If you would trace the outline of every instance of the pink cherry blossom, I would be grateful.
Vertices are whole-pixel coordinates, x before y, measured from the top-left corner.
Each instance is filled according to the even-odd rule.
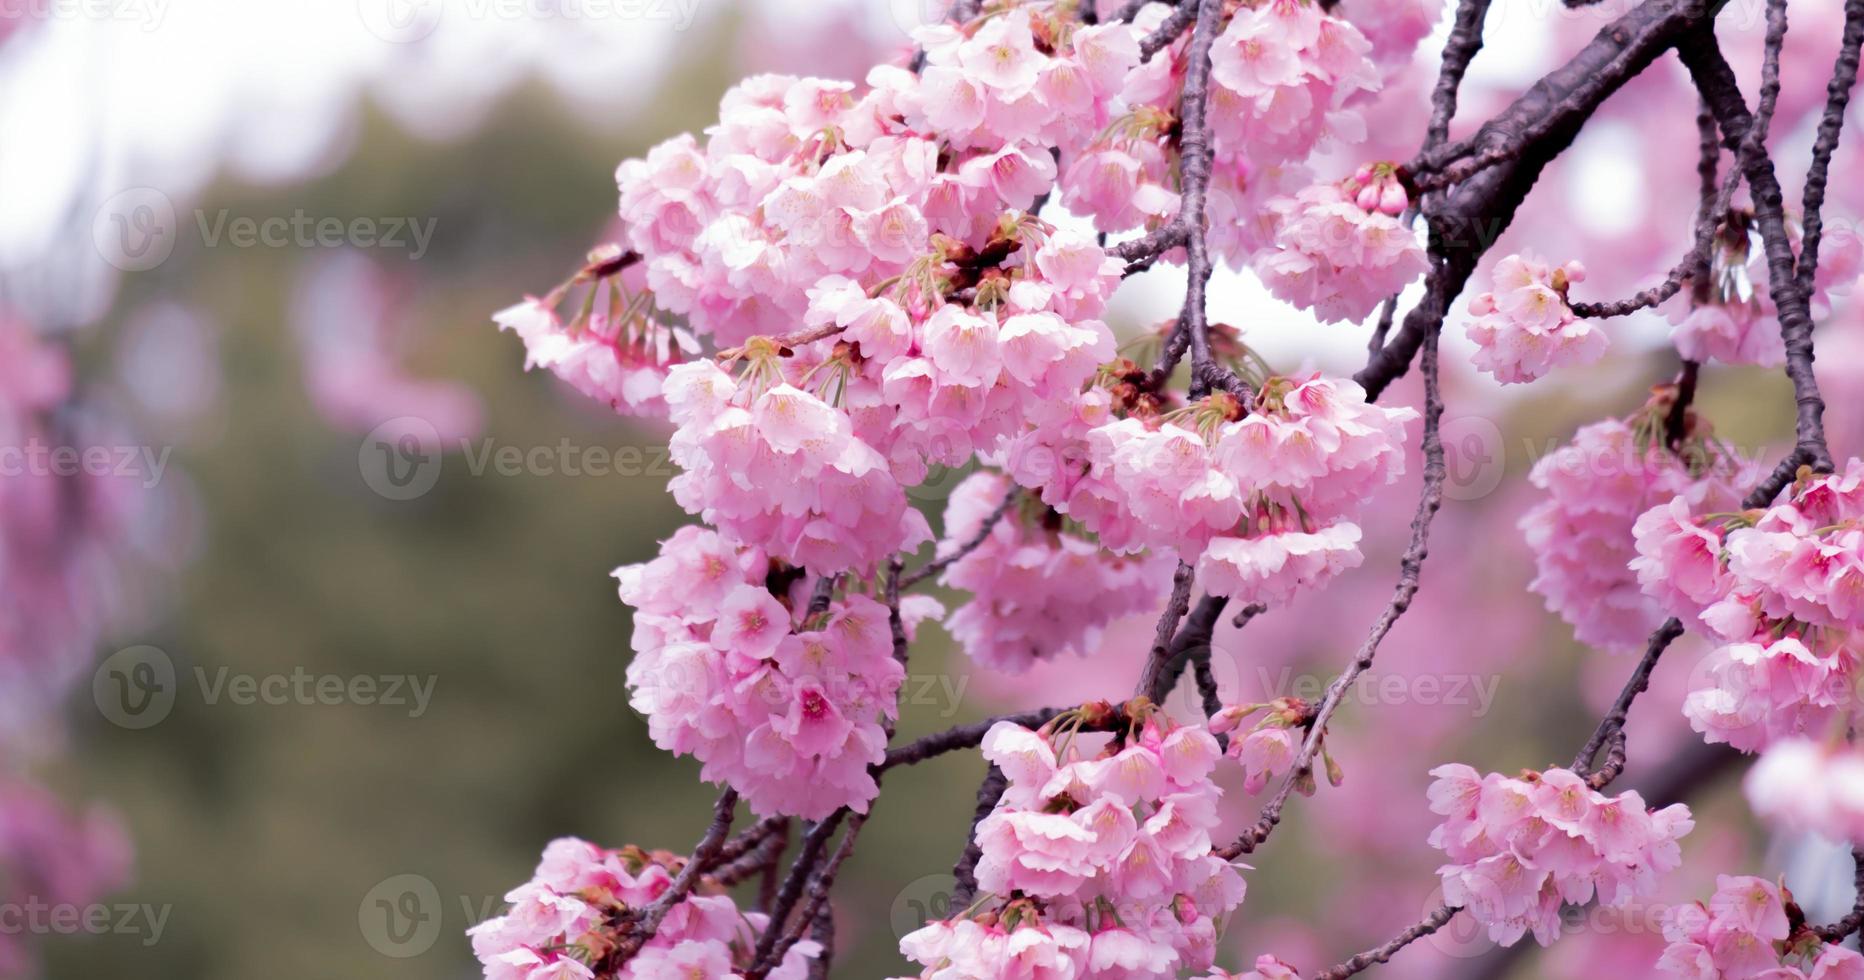
[[[1792,935],[1781,889],[1772,882],[1757,877],[1717,875],[1715,894],[1706,906],[1699,902],[1667,909],[1663,917],[1663,935],[1669,943],[1656,965],[1659,976],[1693,979],[1764,978],[1768,980],[1799,980],[1849,977],[1864,972],[1864,957],[1841,946],[1824,944],[1809,933]]]
[[[1570,444],[1536,462],[1529,479],[1548,496],[1522,516],[1518,524],[1534,556],[1537,574],[1529,586],[1545,598],[1548,608],[1572,625],[1579,642],[1620,651],[1641,649],[1650,633],[1669,613],[1666,605],[1643,594],[1646,586],[1704,591],[1710,572],[1698,560],[1688,574],[1645,572],[1640,543],[1654,533],[1651,515],[1671,513],[1656,505],[1669,498],[1675,507],[1721,510],[1734,508],[1750,475],[1737,469],[1733,460],[1717,456],[1706,426],[1699,425],[1686,444],[1673,451],[1651,434],[1660,431],[1669,403],[1660,398],[1627,421],[1610,420],[1581,427]],[[1703,544],[1686,534],[1668,547],[1701,549]]]
[[[1479,779],[1467,766],[1449,765],[1432,770],[1431,809],[1445,819],[1432,833],[1429,841],[1450,859],[1439,871],[1446,902],[1466,908],[1498,944],[1512,945],[1530,930],[1543,946],[1559,935],[1561,905],[1597,899],[1604,906],[1618,906],[1650,894],[1657,878],[1682,863],[1677,841],[1694,826],[1687,808],[1679,804],[1652,812],[1634,790],[1608,799],[1570,771],[1558,769],[1511,778],[1492,773]]]
[[[667,860],[634,847],[608,851],[572,837],[551,842],[532,879],[506,893],[507,911],[470,928],[468,933],[487,980],[593,980],[588,963],[601,960],[624,938],[621,923],[663,894],[674,882]],[[733,977],[750,967],[759,932],[769,924],[763,913],[741,912],[728,895],[690,895],[671,907],[652,937],[612,975],[625,980],[659,980],[670,977]],[[768,975],[776,980],[805,980],[821,945],[806,939],[793,945]]]
[[[1864,843],[1864,755],[1851,748],[1835,748],[1792,737],[1777,742],[1765,751],[1745,779],[1746,796],[1756,815],[1789,829],[1819,833],[1829,839]]]
[[[1373,205],[1369,210],[1360,203],[1369,186],[1356,180],[1338,184],[1314,184],[1295,195],[1270,201],[1267,207],[1280,219],[1273,248],[1258,255],[1254,269],[1277,298],[1311,311],[1322,321],[1362,321],[1381,303],[1423,274],[1427,265],[1418,236],[1390,212],[1403,210],[1402,194],[1395,183],[1365,202]]]
[[[733,548],[714,532],[687,527],[666,542],[655,561],[616,570],[622,599],[636,609],[633,643],[636,655],[627,670],[632,705],[648,717],[650,735],[662,749],[699,758],[706,779],[733,785],[759,814],[794,814],[817,820],[842,805],[863,811],[877,789],[867,768],[881,761],[904,672],[894,657],[886,607],[856,592],[832,602],[821,618],[805,620],[807,594],[774,595],[765,588],[771,564],[758,551]]]
[[[1531,254],[1513,254],[1498,261],[1493,272],[1493,291],[1476,296],[1469,303],[1468,335],[1479,346],[1473,362],[1503,383],[1522,383],[1538,379],[1557,367],[1591,364],[1602,357],[1609,343],[1604,333],[1589,320],[1575,316],[1565,298],[1568,284],[1584,280],[1584,268],[1574,261],[1556,269]]]

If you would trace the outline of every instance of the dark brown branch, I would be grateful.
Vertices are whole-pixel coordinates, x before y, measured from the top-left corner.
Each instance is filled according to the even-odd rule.
[[[715,856],[715,863],[722,864],[734,861],[759,846],[771,836],[781,836],[780,832],[786,830],[791,818],[785,817],[770,817],[760,821],[745,831],[723,843]]]
[[[818,918],[830,918],[825,913],[827,901],[841,867],[851,854],[856,840],[868,817],[867,813],[857,813],[847,820],[847,828],[839,844],[826,863],[810,878],[804,903],[794,921],[769,951],[761,952],[753,967],[744,974],[746,980],[761,980],[782,961],[792,947],[818,926]],[[782,922],[773,917],[765,936],[775,935]]]
[[[1197,0],[1188,0],[1177,7],[1156,30],[1140,41],[1141,61],[1150,61],[1152,57],[1175,42],[1197,18],[1200,4]]]
[[[1155,704],[1162,703],[1176,685],[1186,665],[1203,661],[1207,673],[1212,640],[1216,624],[1228,602],[1227,597],[1207,595],[1201,598],[1186,618],[1167,649],[1162,669],[1150,680],[1151,686],[1142,690]]]
[[[1175,569],[1172,589],[1157,624],[1154,641],[1142,671],[1135,693],[1149,698],[1156,704],[1170,691],[1166,681],[1167,666],[1171,658],[1173,644],[1179,625],[1188,611],[1194,576],[1193,566],[1181,560]]]
[[[952,872],[955,880],[952,902],[954,906],[968,906],[974,899],[976,888],[975,869],[981,858],[981,849],[976,841],[976,827],[994,811],[1007,787],[1007,778],[1000,768],[992,763],[979,785],[973,817],[966,838],[966,846]]]
[[[1213,152],[1207,122],[1211,66],[1210,53],[1218,31],[1217,22],[1222,0],[1195,0],[1197,16],[1188,50],[1184,84],[1179,109],[1181,127],[1180,152],[1181,199],[1178,221],[1185,226],[1187,283],[1180,319],[1185,323],[1192,362],[1191,398],[1217,388],[1231,388],[1223,379],[1229,372],[1213,360],[1210,347],[1206,294],[1212,268],[1206,241],[1206,197],[1213,164]]]
[[[849,812],[845,806],[809,828],[803,838],[797,854],[769,910],[769,924],[759,940],[752,959],[755,965],[768,961],[781,938],[784,928],[803,892],[809,878],[821,858],[826,843]]]
[[[707,876],[707,880],[720,887],[730,887],[760,875],[777,864],[788,842],[788,819],[784,818],[781,825],[773,832],[761,836],[749,850],[731,858],[721,858],[720,863]]]
[[[1699,380],[1700,366],[1698,362],[1685,360],[1674,385],[1675,393],[1665,420],[1665,440],[1672,451],[1679,451],[1688,433],[1689,417]]]
[[[1711,30],[1693,31],[1678,47],[1679,54],[1722,129],[1725,144],[1734,149],[1751,189],[1756,218],[1762,234],[1769,274],[1769,292],[1779,315],[1786,353],[1786,372],[1795,389],[1796,418],[1794,450],[1749,498],[1764,506],[1805,466],[1819,472],[1831,472],[1833,464],[1823,425],[1824,404],[1814,373],[1813,327],[1808,292],[1800,288],[1796,275],[1796,262],[1786,224],[1782,192],[1764,144],[1767,122],[1779,90],[1777,39],[1785,33],[1784,0],[1770,0],[1768,46],[1758,113],[1750,115],[1735,79]],[[1745,152],[1751,144],[1757,151]]]
[[[1599,724],[1570,767],[1576,773],[1587,777],[1594,789],[1602,789],[1622,773],[1626,760],[1626,742],[1623,729],[1632,705],[1639,695],[1648,689],[1650,678],[1662,654],[1685,631],[1679,619],[1669,618],[1649,638],[1646,651],[1609,711]],[[1595,773],[1589,768],[1600,750],[1609,746],[1607,758]]]
[[[1816,927],[1814,931],[1826,942],[1838,943],[1864,927],[1864,848],[1854,848],[1852,852],[1854,864],[1854,882],[1855,896],[1853,909],[1843,918],[1827,926]]]
[[[975,723],[953,727],[888,750],[884,761],[874,769],[878,772],[899,766],[916,764],[950,752],[978,747],[993,726],[1001,722],[1008,722],[1032,729],[1038,728],[1069,708],[1052,707],[997,716]]]
[[[1452,27],[1443,52],[1439,76],[1432,95],[1432,114],[1426,137],[1427,147],[1438,147],[1447,140],[1449,129],[1457,110],[1460,86],[1467,69],[1483,45],[1482,33],[1490,0],[1460,0]]]
[[[1405,317],[1401,328],[1354,378],[1372,398],[1408,370],[1427,333],[1439,328],[1450,303],[1459,294],[1481,258],[1506,228],[1546,165],[1566,149],[1598,106],[1709,15],[1700,0],[1647,0],[1605,26],[1575,57],[1543,78],[1469,139],[1430,156],[1447,158],[1474,148],[1506,155],[1504,159],[1459,183],[1453,190],[1424,202],[1439,262],[1433,268],[1423,301]]]
[[[1379,316],[1368,342],[1368,356],[1376,356],[1384,347],[1394,321],[1398,297],[1395,293],[1382,303]]]

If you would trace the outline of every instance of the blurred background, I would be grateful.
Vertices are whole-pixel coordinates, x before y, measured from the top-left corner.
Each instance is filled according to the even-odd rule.
[[[74,908],[0,922],[0,975],[213,980],[253,977],[476,977],[464,929],[491,915],[555,835],[687,851],[714,795],[690,763],[655,750],[623,690],[630,620],[607,575],[689,520],[667,496],[666,431],[615,417],[522,363],[521,344],[493,329],[488,314],[564,279],[612,229],[615,164],[679,132],[705,128],[730,83],[761,70],[859,78],[942,12],[936,0],[511,0],[14,0],[0,4],[0,373],[45,380],[46,398],[0,406],[0,431],[21,447],[94,447],[78,474],[6,473],[1,694],[0,881],[9,902]],[[1633,661],[1586,648],[1525,589],[1534,567],[1514,523],[1538,497],[1526,473],[1586,421],[1632,412],[1676,368],[1659,316],[1613,323],[1621,358],[1519,395],[1477,379],[1460,336],[1448,340],[1452,503],[1439,526],[1423,594],[1329,740],[1348,781],[1295,804],[1221,944],[1232,970],[1267,951],[1312,968],[1382,939],[1435,904],[1424,771],[1445,760],[1505,771],[1568,760]],[[1548,177],[1515,236],[1593,265],[1600,295],[1616,295],[1680,255],[1693,203],[1693,107],[1666,64],[1627,93]],[[943,907],[982,763],[959,754],[893,777],[836,897],[843,941],[836,976],[894,975],[898,937]],[[1786,872],[1809,908],[1847,908],[1849,870],[1812,842],[1769,840],[1747,825],[1727,760],[1704,751],[1676,710],[1698,652],[1669,658],[1633,718],[1631,782],[1700,809],[1688,867],[1664,888],[1669,901],[1706,897],[1714,874]],[[1416,490],[1415,468],[1368,516],[1367,562],[1330,593],[1218,636],[1217,673],[1231,701],[1318,693],[1386,601]],[[923,631],[906,691],[902,738],[1032,704],[1125,694],[1138,668],[1152,616],[1114,628],[1091,664],[1061,663],[1011,683],[974,670],[935,627]],[[1550,952],[1497,959],[1480,936],[1451,932],[1385,969],[1397,977],[1640,976],[1662,946],[1651,909],[1622,919],[1577,912],[1571,936]],[[1462,121],[1490,113],[1598,29],[1602,16],[1524,0],[1497,6]],[[1363,356],[1366,329],[1323,328],[1226,272],[1212,298],[1278,366],[1350,371]],[[1700,402],[1731,444],[1760,455],[1791,430],[1787,385],[1764,372],[1711,371]],[[1840,454],[1858,451],[1859,359],[1822,356]],[[1159,269],[1121,293],[1115,329],[1135,334],[1175,305],[1173,270]],[[1390,98],[1418,106],[1441,40],[1439,23],[1410,64],[1387,66]],[[1423,124],[1416,108],[1378,117],[1372,142],[1404,157]],[[1859,325],[1842,309],[1822,329],[1821,352],[1857,350]],[[1835,34],[1813,26],[1789,61],[1828,66]],[[935,524],[958,473],[943,473],[916,495]],[[411,454],[399,437],[412,417],[446,450]],[[1736,9],[1724,26],[1737,53],[1756,40]],[[1786,105],[1777,143],[1804,146]],[[1257,805],[1232,787],[1237,823]]]

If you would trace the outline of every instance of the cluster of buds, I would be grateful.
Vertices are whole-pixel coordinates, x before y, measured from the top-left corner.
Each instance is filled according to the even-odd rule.
[[[1358,207],[1368,213],[1379,212],[1396,217],[1402,214],[1408,206],[1409,200],[1400,166],[1390,162],[1365,163],[1343,185]]]

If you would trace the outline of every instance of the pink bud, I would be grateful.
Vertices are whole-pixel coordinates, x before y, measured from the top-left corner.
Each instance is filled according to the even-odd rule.
[[[1366,184],[1360,188],[1356,195],[1355,202],[1360,209],[1369,212],[1376,210],[1380,207],[1381,196],[1376,184]]]
[[[1408,205],[1408,198],[1401,184],[1394,179],[1389,179],[1385,182],[1379,201],[1379,209],[1390,215],[1396,216],[1402,213]]]
[[[1568,262],[1562,267],[1569,282],[1575,283],[1584,281],[1586,274],[1585,266],[1580,262],[1576,260]]]

